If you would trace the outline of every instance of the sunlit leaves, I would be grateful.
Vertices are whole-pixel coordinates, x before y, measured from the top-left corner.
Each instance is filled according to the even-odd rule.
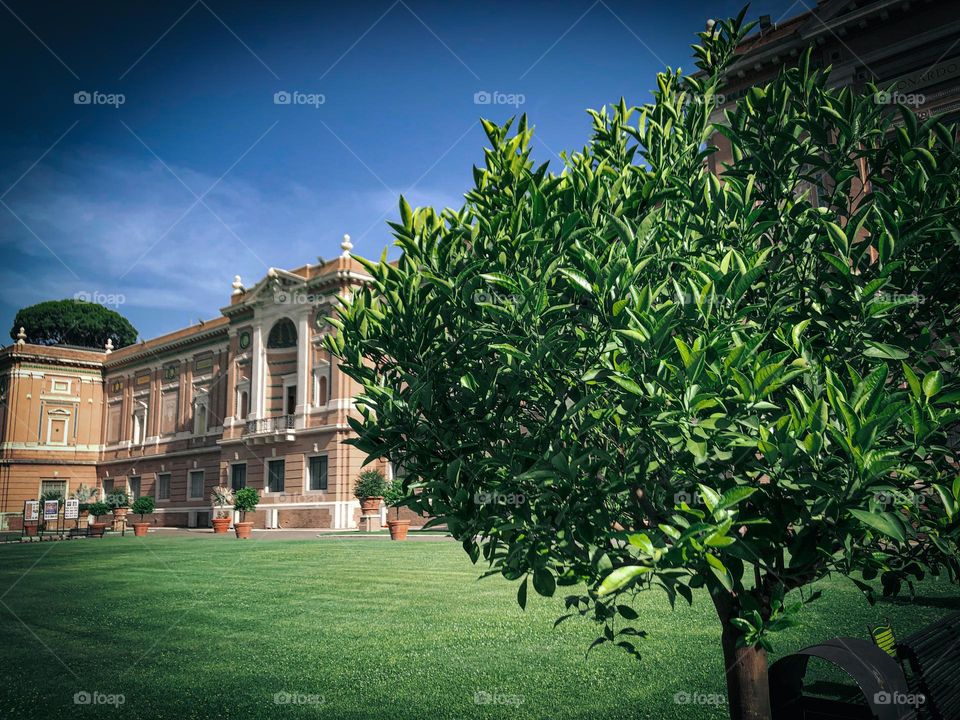
[[[482,121],[488,141],[462,209],[439,212],[400,202],[399,221],[391,223],[401,258],[362,264],[373,280],[342,305],[324,345],[340,359],[339,369],[363,388],[350,421],[356,447],[406,468],[413,506],[445,523],[472,557],[519,584],[517,601],[525,607],[529,585],[541,596],[555,595],[557,586],[580,586],[585,594],[567,597],[569,612],[594,619],[605,627],[596,644],[613,643],[635,653],[631,596],[652,589],[691,602],[702,590],[733,605],[729,620],[744,643],[765,645],[769,633],[796,623],[802,603],[784,598],[827,573],[853,575],[893,593],[927,567],[957,572],[958,504],[953,438],[960,392],[954,365],[960,259],[960,173],[953,132],[939,122],[902,118],[898,127],[872,97],[836,87],[807,58],[729,108],[724,126],[714,127],[716,94],[744,27],[724,20],[715,34],[701,33],[695,57],[704,74],[693,79],[671,69],[658,75],[653,101],[637,109],[622,101],[591,113],[591,136],[582,150],[566,155],[561,168],[536,163],[526,117],[504,125]],[[709,171],[714,130],[728,138],[731,158],[718,176]]]

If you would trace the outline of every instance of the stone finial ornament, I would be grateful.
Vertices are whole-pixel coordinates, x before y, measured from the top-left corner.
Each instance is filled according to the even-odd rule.
[[[25,328],[21,326],[17,334],[17,339],[16,343],[19,348],[25,345],[26,337]]]
[[[238,295],[244,293],[244,288],[242,284],[240,275],[235,275],[232,285],[232,295]]]
[[[350,256],[350,253],[353,247],[349,234],[344,234],[343,239],[340,246],[343,251],[341,256],[345,258]]]
[[[105,354],[111,354],[114,349],[112,338],[108,338],[105,347]]]

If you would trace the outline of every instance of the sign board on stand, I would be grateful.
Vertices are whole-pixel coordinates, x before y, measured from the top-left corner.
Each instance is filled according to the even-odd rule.
[[[25,501],[25,521],[37,521],[39,517],[39,501]]]

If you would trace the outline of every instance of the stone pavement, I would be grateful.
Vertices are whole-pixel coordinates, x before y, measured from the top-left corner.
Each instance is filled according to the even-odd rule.
[[[252,537],[258,540],[327,540],[386,541],[390,540],[389,532],[364,533],[348,530],[312,529],[284,529],[258,530],[254,529]],[[150,529],[151,534],[170,536],[186,534],[206,535],[214,538],[213,530],[208,528],[181,528],[159,527]],[[407,541],[422,542],[454,541],[452,537],[444,532],[411,530],[407,537]],[[221,537],[235,539],[233,530]]]

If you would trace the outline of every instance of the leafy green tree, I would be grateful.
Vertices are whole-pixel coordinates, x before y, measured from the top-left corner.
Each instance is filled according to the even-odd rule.
[[[894,595],[928,572],[957,576],[958,498],[955,440],[960,389],[954,366],[958,292],[960,180],[955,130],[932,118],[921,125],[906,107],[893,116],[870,96],[827,86],[827,72],[809,68],[809,57],[738,102],[719,127],[732,144],[733,159],[720,178],[707,170],[716,90],[743,32],[742,16],[699,36],[697,77],[661,72],[652,104],[593,112],[593,135],[583,151],[566,156],[562,175],[533,164],[526,118],[515,130],[484,122],[490,144],[461,210],[411,209],[402,198],[395,230],[399,264],[365,262],[374,280],[343,305],[327,345],[363,388],[353,443],[374,458],[386,457],[405,466],[419,491],[409,504],[446,524],[472,558],[519,583],[518,602],[525,606],[529,582],[544,597],[566,585],[568,614],[586,616],[604,625],[595,644],[614,643],[635,654],[644,635],[630,601],[638,593],[658,589],[671,602],[710,598],[718,613],[731,717],[768,718],[767,654],[773,633],[801,621],[803,606],[819,596],[810,586],[831,573],[847,577],[872,599],[875,588]]]
[[[155,509],[155,502],[153,497],[149,496],[139,496],[133,503],[131,507],[131,511],[136,514],[140,514],[141,523],[144,519],[145,514],[153,513]]]
[[[99,304],[69,299],[56,301],[46,301],[19,310],[10,333],[11,338],[17,339],[20,328],[24,327],[28,343],[46,345],[63,344],[102,349],[109,338],[116,349],[136,342],[138,333],[128,320],[118,313]]]

